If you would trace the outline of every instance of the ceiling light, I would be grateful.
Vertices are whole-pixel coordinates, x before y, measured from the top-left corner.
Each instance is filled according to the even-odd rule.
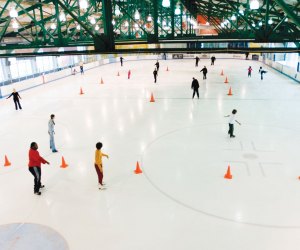
[[[88,7],[88,2],[85,0],[80,0],[79,4],[80,8],[86,10]]]
[[[97,24],[95,27],[96,32],[97,31],[99,30],[99,26]]]
[[[116,6],[115,9],[115,15],[118,16],[121,14],[119,7],[120,6]]]
[[[175,15],[180,15],[181,13],[181,12],[179,4],[177,4],[175,11]]]
[[[18,17],[18,14],[16,10],[14,9],[16,8],[11,8],[10,12],[9,13],[11,18],[15,18]]]
[[[223,29],[225,26],[225,25],[222,21],[221,26]]]
[[[170,7],[170,0],[163,0],[162,2],[162,6],[165,7]]]
[[[152,21],[152,18],[150,13],[147,18],[147,21],[150,22]]]
[[[251,0],[250,3],[250,9],[256,10],[254,9],[259,9],[259,1],[257,0]]]
[[[140,19],[140,15],[137,9],[134,16],[135,21],[136,20],[139,20]]]
[[[76,26],[77,31],[78,30],[82,29],[81,28],[79,24]]]
[[[134,26],[137,30],[139,27],[137,23],[135,23]]]
[[[65,13],[61,13],[59,17],[59,20],[62,22],[66,21],[66,18]]]
[[[252,23],[252,26],[255,27],[256,26],[255,23]]]
[[[236,16],[234,14],[231,16],[231,20],[234,20],[232,21],[236,20]]]
[[[116,24],[116,23],[114,19],[112,21],[113,26],[114,25]]]
[[[93,18],[90,20],[91,24],[95,24],[96,22],[95,18]]]
[[[126,26],[124,27],[128,27],[129,25],[128,21],[125,21],[124,25]]]
[[[260,26],[262,26],[262,22],[260,20],[259,25]]]
[[[52,23],[50,27],[51,27],[51,29],[55,30],[56,28],[56,24],[54,23]]]
[[[271,19],[269,19],[268,22],[268,24],[271,24],[269,25],[273,24],[273,20]]]

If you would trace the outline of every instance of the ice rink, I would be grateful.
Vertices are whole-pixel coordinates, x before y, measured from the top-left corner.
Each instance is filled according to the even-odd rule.
[[[300,241],[300,152],[300,87],[298,83],[259,62],[247,60],[219,59],[217,55],[216,65],[210,66],[210,60],[201,60],[197,69],[194,60],[160,60],[157,85],[153,81],[154,60],[134,61],[125,61],[122,68],[118,62],[86,71],[84,75],[78,74],[28,90],[20,92],[22,111],[15,111],[12,99],[1,99],[0,156],[0,249],[35,250],[39,249],[72,250],[227,250],[290,250],[299,249]],[[41,196],[33,195],[33,177],[28,170],[28,152],[31,141],[38,142],[40,154],[51,164],[42,166],[42,181],[45,186]],[[103,143],[102,152],[107,153],[110,159],[103,159],[106,190],[98,190],[94,159],[95,145],[99,140]],[[55,114],[55,142],[59,153],[52,153],[49,147],[48,121],[51,113]],[[235,138],[228,138],[228,115],[233,109],[237,109],[236,119],[243,125],[235,125]],[[191,81],[194,76],[200,83],[200,99],[192,99]],[[207,80],[203,80],[200,70],[205,64],[208,69]],[[138,160],[144,173],[138,175],[133,173]],[[229,164],[234,179],[223,179]],[[62,155],[70,166],[65,169],[60,168]],[[12,163],[12,167],[3,167],[5,154]],[[258,71],[261,65],[267,72],[261,81]],[[247,77],[247,68],[251,65],[253,70],[251,79]],[[155,96],[155,102],[149,102],[151,93]],[[131,79],[127,79],[127,71],[131,69]],[[233,96],[227,96],[230,86]],[[229,84],[223,83],[227,75]],[[84,94],[79,96],[81,86]],[[102,77],[104,84],[99,84]],[[219,75],[223,69],[224,76]]]

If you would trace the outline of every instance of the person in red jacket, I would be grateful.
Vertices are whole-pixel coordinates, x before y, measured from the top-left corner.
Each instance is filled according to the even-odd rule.
[[[40,188],[42,188],[45,186],[41,184],[41,163],[45,164],[49,164],[49,162],[47,161],[39,155],[39,154],[38,150],[37,152],[38,146],[36,142],[32,142],[30,146],[29,155],[29,163],[28,165],[30,173],[34,176],[34,194],[41,195]]]

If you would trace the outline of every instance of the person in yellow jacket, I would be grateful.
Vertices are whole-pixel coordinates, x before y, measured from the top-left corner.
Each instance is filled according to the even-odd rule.
[[[108,155],[101,152],[101,149],[103,145],[101,142],[97,142],[96,144],[95,159],[95,167],[98,177],[99,189],[104,189],[103,184],[104,186],[103,179],[103,171],[102,158],[103,156],[107,158],[108,160],[109,156]]]

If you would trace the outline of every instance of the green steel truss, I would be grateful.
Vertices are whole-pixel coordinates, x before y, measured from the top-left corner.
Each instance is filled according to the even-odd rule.
[[[5,1],[0,0],[0,50],[10,50],[32,48],[45,50],[54,47],[75,47],[69,51],[78,46],[91,46],[91,52],[113,52],[124,51],[124,47],[119,45],[153,44],[154,47],[148,46],[149,49],[158,48],[160,44],[168,42],[172,44],[193,41],[201,42],[209,40],[219,42],[241,40],[257,42],[275,42],[279,43],[294,42],[299,50],[300,30],[300,0],[260,0],[260,7],[256,10],[250,10],[250,0],[236,1],[222,0],[170,0],[170,7],[163,7],[162,0],[48,0],[32,1],[11,0]],[[197,17],[208,22],[210,29],[214,30],[216,35],[201,35],[201,29],[206,29],[205,24],[196,24]],[[12,8],[17,11],[17,17],[10,17]],[[88,4],[83,8],[82,1]]]

